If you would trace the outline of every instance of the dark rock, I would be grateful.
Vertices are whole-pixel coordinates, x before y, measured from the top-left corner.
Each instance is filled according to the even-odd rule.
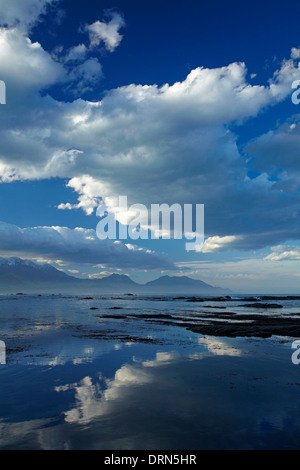
[[[283,306],[279,304],[273,304],[263,303],[257,302],[257,303],[241,305],[238,305],[242,307],[255,308],[283,308]]]

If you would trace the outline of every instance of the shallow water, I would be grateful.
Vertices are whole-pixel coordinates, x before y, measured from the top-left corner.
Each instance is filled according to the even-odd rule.
[[[138,296],[75,296],[27,295],[25,296],[0,296],[1,339],[6,343],[6,364],[0,365],[0,449],[7,449],[203,449],[257,449],[300,448],[300,365],[293,365],[291,345],[295,338],[273,336],[267,339],[255,338],[231,338],[200,335],[177,325],[186,319],[196,318],[203,312],[219,313],[217,306],[239,313],[252,314],[241,300],[194,302]],[[296,316],[300,313],[299,300],[282,300],[280,302],[284,308],[258,312],[265,315]]]

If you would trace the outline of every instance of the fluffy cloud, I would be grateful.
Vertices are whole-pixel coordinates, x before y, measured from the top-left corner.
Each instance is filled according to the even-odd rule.
[[[34,43],[17,28],[10,29],[0,28],[1,79],[6,82],[9,94],[10,102],[15,101],[14,96],[19,100],[24,98],[28,93],[31,100],[33,94],[41,91],[65,78],[66,73],[61,65],[53,61],[48,53],[43,49],[39,43]]]
[[[0,24],[5,25],[9,27],[13,27],[17,26],[21,29],[26,31],[29,28],[34,24],[35,24],[39,17],[45,10],[48,5],[54,4],[58,2],[58,0],[8,0],[0,0]]]
[[[293,260],[300,260],[300,247],[298,246],[277,245],[279,246],[276,246],[271,248],[272,252],[265,259],[265,260],[272,261]]]
[[[125,26],[125,22],[122,16],[118,13],[111,11],[105,12],[109,20],[97,21],[91,24],[87,24],[80,28],[80,32],[88,35],[88,44],[81,43],[66,50],[61,46],[56,47],[52,53],[52,57],[61,62],[70,66],[70,65],[74,67],[78,62],[83,63],[89,54],[95,52],[103,42],[106,51],[113,52],[119,45],[123,37],[118,30]]]
[[[72,90],[73,94],[84,93],[88,91],[92,90],[102,76],[102,66],[96,57],[89,58],[72,69],[69,75],[69,79],[72,81],[68,88]],[[74,83],[77,85],[74,88]]]
[[[138,202],[147,205],[154,203],[205,203],[206,247],[208,252],[224,247],[254,248],[299,237],[299,193],[292,198],[271,177],[267,162],[258,156],[261,163],[260,176],[249,180],[247,160],[239,153],[236,135],[229,129],[232,124],[243,125],[247,119],[285,99],[291,93],[291,83],[299,74],[296,49],[292,53],[292,58],[284,62],[266,86],[248,84],[246,64],[236,63],[213,69],[199,67],[189,73],[185,80],[159,87],[155,85],[131,85],[112,90],[99,102],[91,102],[80,99],[68,103],[56,101],[47,94],[42,96],[39,92],[58,82],[75,83],[79,90],[93,85],[102,71],[98,61],[87,57],[87,51],[103,43],[108,50],[113,50],[120,42],[119,28],[124,24],[120,15],[112,14],[109,22],[98,21],[87,27],[91,44],[76,46],[68,51],[62,51],[61,61],[47,53],[40,44],[34,43],[18,28],[0,28],[0,61],[4,65],[1,79],[6,81],[9,94],[5,111],[0,117],[1,140],[0,163],[1,181],[6,182],[56,177],[67,178],[70,186],[78,193],[79,201],[75,206],[63,200],[59,209],[82,209],[89,215],[103,197],[113,207],[117,195],[127,195],[129,204]],[[248,151],[259,153],[254,143]],[[285,227],[278,226],[279,219]],[[282,158],[283,148],[277,162]],[[72,60],[77,63],[71,68]]]
[[[300,166],[299,157],[300,135],[300,115],[294,115],[290,120],[277,128],[266,133],[254,140],[245,147],[245,151],[253,158],[253,165],[258,171],[267,170],[270,174],[275,176],[276,180],[273,184],[273,188],[287,192],[296,193],[300,186]]]
[[[100,202],[99,195],[106,193],[105,186],[101,182],[95,181],[90,175],[85,175],[81,177],[76,177],[70,180],[67,185],[69,187],[76,191],[79,196],[78,199],[79,200],[78,204],[62,203],[58,206],[58,209],[63,210],[82,209],[87,215],[91,215]]]
[[[50,54],[44,50],[39,42],[32,43],[29,37],[31,27],[39,21],[40,15],[46,11],[48,6],[59,4],[60,0],[25,0],[21,2],[13,0],[1,7],[5,0],[0,0],[0,17],[1,77],[7,84],[9,95],[9,102],[22,101],[28,106],[33,97],[28,95],[29,90],[33,93],[38,93],[59,82],[64,83],[64,89],[76,95],[81,94],[91,90],[102,77],[102,66],[97,57],[92,56],[95,48],[103,40],[107,48],[111,53],[118,46],[122,38],[118,31],[125,23],[122,17],[118,14],[113,12],[109,14],[110,21],[97,22],[91,25],[86,25],[86,30],[89,35],[89,44],[80,44],[67,50],[59,46]],[[99,33],[97,26],[99,22]]]
[[[81,228],[70,229],[65,227],[36,227],[20,228],[14,225],[0,222],[0,237],[1,253],[6,256],[11,254],[18,255],[22,257],[36,257],[40,256],[53,261],[60,260],[67,263],[81,263],[91,265],[95,265],[100,263],[109,267],[147,269],[162,269],[160,268],[174,269],[172,263],[166,258],[158,255],[151,251],[141,249],[133,250],[124,245],[119,242],[115,243],[109,240],[99,241],[94,230]]]
[[[52,53],[52,57],[63,65],[68,71],[68,79],[70,83],[66,90],[76,96],[92,90],[102,76],[102,66],[97,58],[93,55],[101,44],[104,43],[105,49],[112,53],[118,47],[123,37],[119,32],[119,29],[125,26],[125,22],[121,15],[113,11],[109,11],[105,13],[109,21],[97,21],[80,29],[80,32],[87,33],[89,40],[88,44],[81,43],[66,50],[62,46],[58,46]]]
[[[57,151],[66,152],[71,147],[78,149],[84,156],[72,171],[72,162],[65,170],[64,177],[78,177],[82,170],[109,185],[126,189],[126,193],[138,186],[153,196],[151,185],[165,183],[167,174],[171,183],[177,182],[181,192],[184,179],[194,175],[193,183],[203,194],[208,188],[204,186],[225,177],[238,180],[245,176],[245,165],[238,152],[235,136],[224,126],[232,121],[254,115],[267,103],[272,104],[270,89],[262,87],[250,87],[245,80],[246,69],[243,64],[233,64],[216,70],[196,69],[181,83],[161,87],[132,85],[113,90],[100,102],[94,103],[78,100],[71,103],[58,103],[48,97],[33,100],[29,120],[18,122],[18,141],[33,140],[32,135],[39,136],[35,143],[36,147],[32,159],[38,154],[42,168],[35,167],[34,175],[42,177],[61,176],[61,172],[54,169],[49,163]],[[34,169],[28,170],[29,156],[25,155],[22,159],[14,158],[14,153],[7,147],[8,160],[11,164],[13,179],[27,179]],[[165,197],[174,194],[174,188],[161,184]],[[16,67],[15,76],[16,81],[21,70]],[[45,164],[48,164],[48,174],[45,173]],[[39,111],[39,120],[33,118]]]
[[[97,21],[89,25],[85,25],[85,30],[88,32],[90,41],[90,47],[97,47],[103,42],[107,50],[113,52],[120,43],[122,39],[122,35],[118,32],[125,24],[124,20],[120,14],[115,12],[109,12],[106,14],[110,17],[110,21],[106,22],[104,21]]]
[[[204,245],[201,251],[205,253],[209,253],[212,252],[217,251],[225,247],[229,244],[231,244],[236,241],[238,237],[234,236],[227,236],[223,237],[215,236],[214,237],[210,237],[205,240]]]

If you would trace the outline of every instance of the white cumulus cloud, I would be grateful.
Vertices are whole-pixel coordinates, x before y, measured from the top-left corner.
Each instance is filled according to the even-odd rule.
[[[13,27],[17,26],[22,29],[26,30],[33,25],[37,21],[39,17],[45,10],[48,5],[57,3],[59,1],[57,0],[0,0],[0,25],[5,25],[9,27]]]
[[[283,242],[288,236],[299,237],[299,193],[292,199],[286,195],[285,188],[271,178],[267,158],[263,161],[259,176],[249,179],[247,162],[238,147],[236,134],[231,130],[232,123],[241,127],[249,117],[254,118],[267,107],[275,105],[289,96],[292,82],[300,74],[294,51],[291,58],[285,61],[266,85],[252,85],[248,82],[246,65],[238,62],[214,69],[201,67],[193,69],[184,80],[175,83],[140,85],[132,84],[109,91],[98,103],[80,99],[69,102],[57,101],[47,93],[51,85],[62,83],[66,86],[74,83],[78,91],[93,87],[102,72],[101,65],[96,58],[88,57],[87,52],[103,43],[108,50],[113,50],[120,42],[120,28],[124,25],[122,16],[112,12],[109,21],[98,21],[88,26],[90,44],[76,46],[68,51],[62,51],[61,57],[69,57],[67,63],[44,50],[41,44],[35,43],[17,26],[12,26],[16,14],[11,10],[7,27],[0,28],[0,62],[3,66],[1,79],[6,82],[8,93],[5,111],[0,117],[0,170],[2,182],[8,182],[58,177],[67,179],[69,186],[78,193],[78,204],[62,200],[59,209],[83,209],[87,215],[93,212],[102,198],[113,206],[117,195],[127,195],[129,204],[140,203],[148,206],[153,203],[205,204],[206,249],[210,251],[226,247],[254,248]],[[47,2],[36,2],[32,5],[38,5],[44,8]],[[70,66],[72,54],[76,63],[74,67]],[[284,229],[278,226],[278,220],[284,221]],[[281,163],[282,153],[275,162]],[[289,131],[298,134],[296,128]]]
[[[236,241],[239,237],[235,236],[226,236],[222,237],[218,236],[212,236],[214,237],[210,237],[205,240],[204,245],[201,251],[205,253],[208,253],[217,251],[223,248],[227,247],[227,245],[231,244]]]
[[[101,21],[99,20],[89,25],[85,25],[85,30],[89,33],[90,45],[91,48],[99,46],[103,42],[107,50],[113,52],[120,43],[123,37],[119,32],[119,31],[125,24],[123,17],[119,13],[112,12],[108,13],[110,20],[108,21]]]
[[[272,251],[269,255],[265,257],[265,260],[270,261],[294,260],[300,260],[300,247],[298,246],[277,245],[279,246],[272,247],[271,250]]]

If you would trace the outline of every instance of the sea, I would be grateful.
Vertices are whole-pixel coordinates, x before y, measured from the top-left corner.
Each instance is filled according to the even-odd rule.
[[[0,396],[0,450],[227,450],[300,449],[300,366],[297,354],[297,334],[300,322],[300,296],[277,296],[243,295],[205,298],[177,293],[173,295],[109,294],[104,295],[26,294],[0,295]],[[249,330],[258,318],[257,327]],[[272,333],[272,326],[280,326]]]

